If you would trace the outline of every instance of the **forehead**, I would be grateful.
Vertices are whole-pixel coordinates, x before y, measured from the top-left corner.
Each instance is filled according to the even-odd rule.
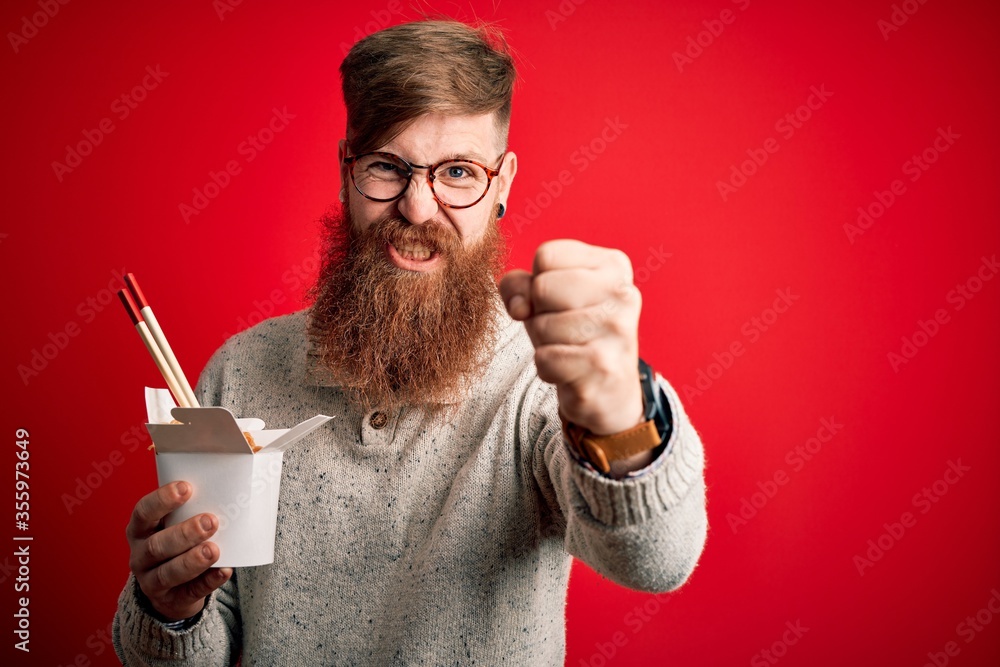
[[[428,164],[459,156],[491,163],[500,155],[494,114],[456,116],[431,113],[420,116],[396,137],[378,150],[397,154],[410,161],[421,164]]]

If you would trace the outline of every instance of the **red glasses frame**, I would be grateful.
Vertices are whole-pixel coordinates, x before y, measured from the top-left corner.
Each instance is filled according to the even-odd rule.
[[[501,156],[499,166],[494,169],[476,161],[468,159],[448,159],[429,165],[422,165],[414,164],[393,153],[378,151],[344,157],[343,161],[349,168],[352,183],[360,194],[367,199],[378,202],[391,202],[403,196],[409,187],[416,169],[428,169],[427,179],[434,199],[441,205],[453,209],[462,209],[471,207],[479,203],[489,191],[492,181],[499,173],[506,155]],[[483,169],[487,175],[487,185],[480,197],[470,204],[460,205],[449,204],[439,199],[434,189],[435,171],[439,166],[452,162],[467,163],[475,165]],[[372,197],[363,192],[356,182],[354,174],[354,165],[358,159],[375,155],[386,157],[398,161],[406,166],[408,170],[406,174],[407,182],[399,194],[391,198],[383,199]]]

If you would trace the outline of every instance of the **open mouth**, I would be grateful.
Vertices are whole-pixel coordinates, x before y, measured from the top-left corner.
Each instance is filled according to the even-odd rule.
[[[386,243],[387,253],[394,264],[403,269],[414,271],[426,271],[431,269],[440,261],[440,252],[418,243],[410,242],[404,242],[397,246],[392,243]]]

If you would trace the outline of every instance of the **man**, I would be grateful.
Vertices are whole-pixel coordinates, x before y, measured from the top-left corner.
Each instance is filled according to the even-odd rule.
[[[517,168],[517,155],[506,150],[514,65],[495,32],[446,21],[423,21],[386,29],[357,43],[340,67],[349,123],[339,150],[341,212],[327,216],[327,255],[309,310],[267,321],[229,340],[210,361],[197,386],[200,401],[284,427],[320,412],[337,417],[285,454],[274,564],[235,571],[212,568],[219,550],[210,540],[219,519],[207,513],[162,530],[162,518],[191,496],[189,484],[169,484],[139,500],[127,529],[132,575],[120,598],[114,633],[116,650],[125,664],[228,665],[242,656],[242,664],[555,665],[565,661],[564,610],[571,553],[622,585],[649,591],[673,590],[689,576],[700,554],[706,533],[701,444],[671,388],[638,361],[637,332],[640,301],[625,254],[568,240],[546,242],[537,251],[532,272],[511,271],[496,285],[505,257],[498,227]]]

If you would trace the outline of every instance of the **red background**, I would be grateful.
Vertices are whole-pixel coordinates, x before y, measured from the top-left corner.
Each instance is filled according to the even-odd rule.
[[[891,2],[696,1],[665,8],[660,2],[422,3],[422,9],[496,20],[506,31],[520,63],[510,144],[521,160],[506,220],[514,265],[526,266],[541,241],[565,236],[624,249],[633,259],[644,296],[642,354],[679,389],[707,447],[711,531],[704,556],[690,583],[674,596],[656,597],[618,588],[579,564],[573,571],[568,606],[568,666],[773,664],[760,651],[772,649],[785,665],[924,665],[934,653],[939,664],[995,665],[1000,655],[1000,619],[986,605],[1000,583],[998,404],[1000,285],[981,260],[1000,251],[997,196],[997,11],[991,2],[909,2],[898,30],[879,30],[895,11]],[[34,33],[22,21],[40,11],[38,3],[19,0],[2,8],[6,211],[0,234],[5,319],[3,353],[7,466],[15,465],[15,428],[30,431],[30,530],[17,531],[9,499],[15,480],[7,472],[0,573],[3,651],[21,664],[114,664],[105,636],[128,565],[123,528],[135,499],[156,485],[152,457],[128,432],[143,421],[142,386],[162,384],[112,292],[120,268],[136,272],[188,374],[194,377],[224,338],[264,315],[296,310],[315,267],[318,216],[337,197],[336,146],[345,126],[337,70],[345,48],[361,34],[418,15],[408,3],[244,2],[220,16],[210,0],[176,3],[68,3]],[[30,534],[30,656],[13,651],[14,535]],[[187,224],[178,209],[232,159],[241,171]],[[61,182],[52,167],[106,117],[115,127]],[[238,147],[270,122],[274,107],[295,115],[251,163]],[[716,185],[770,139],[773,152],[724,202]],[[905,190],[861,235],[844,230],[898,178]],[[111,103],[141,83],[148,65],[168,73],[124,119]],[[914,182],[904,164],[934,143],[940,127],[959,135]],[[831,93],[790,135],[775,123],[808,102],[811,86]],[[798,470],[793,454],[819,432],[824,418],[843,426]],[[894,369],[890,359],[941,308],[945,321]],[[798,299],[775,319],[767,310],[786,287]],[[860,574],[858,560],[880,539],[887,550]],[[885,531],[906,512],[915,520],[898,540]],[[953,485],[943,480],[950,460],[970,468]],[[967,284],[978,292],[959,309],[953,288]],[[913,497],[938,482],[934,504]],[[679,69],[673,54],[689,48],[694,56]],[[799,638],[785,632],[787,623],[809,629]],[[983,609],[979,632],[964,621]],[[10,32],[32,35],[12,46]]]

